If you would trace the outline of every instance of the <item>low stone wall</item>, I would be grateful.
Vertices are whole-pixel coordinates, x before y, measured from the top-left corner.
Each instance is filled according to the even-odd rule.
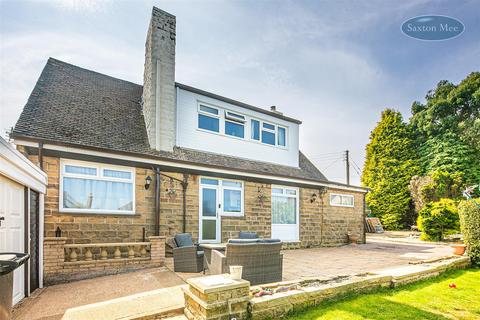
[[[280,318],[292,312],[296,312],[308,307],[314,306],[328,299],[335,299],[352,292],[363,293],[379,288],[393,288],[408,283],[436,276],[450,269],[465,268],[470,265],[470,259],[466,257],[451,257],[436,261],[428,261],[424,263],[399,267],[378,272],[345,276],[340,276],[332,278],[315,278],[276,283],[262,286],[262,288],[271,288],[274,294],[260,297],[252,297],[250,292],[260,287],[251,287],[249,292],[249,282],[242,280],[238,281],[228,279],[228,275],[220,275],[197,278],[187,280],[189,287],[184,289],[185,301],[185,309],[184,313],[187,319],[194,320],[252,319],[256,320]]]
[[[165,265],[165,237],[153,236],[149,237],[150,245],[149,255],[146,254],[142,256],[128,252],[126,256],[121,254],[118,256],[110,258],[108,255],[97,259],[90,257],[77,261],[68,261],[69,254],[66,251],[67,238],[63,237],[58,238],[48,237],[44,239],[44,281],[45,285],[50,285],[74,280],[78,280],[100,276],[114,274],[153,267],[160,267]],[[111,246],[111,244],[105,243],[105,246]],[[123,246],[118,243],[118,247]]]
[[[422,264],[405,266],[394,269],[390,269],[374,274],[367,274],[333,278],[334,279],[313,279],[305,280],[300,289],[277,293],[271,296],[255,297],[251,299],[249,307],[251,319],[274,319],[284,316],[289,313],[298,311],[318,304],[326,300],[338,298],[348,293],[357,292],[367,292],[381,287],[388,288],[393,288],[405,284],[436,276],[450,269],[465,268],[470,265],[470,259],[467,257],[456,257]],[[283,286],[291,286],[293,281],[271,285],[276,287]]]

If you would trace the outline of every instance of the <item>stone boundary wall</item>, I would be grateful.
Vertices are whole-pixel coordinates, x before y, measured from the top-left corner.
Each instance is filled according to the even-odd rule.
[[[65,246],[68,238],[62,237],[57,238],[51,237],[44,238],[44,284],[48,286],[54,284],[114,274],[154,267],[161,267],[165,265],[165,237],[156,236],[152,236],[148,238],[151,243],[150,248],[150,257],[145,257],[125,258],[101,260],[80,261],[70,262],[66,261]]]
[[[317,305],[325,300],[338,298],[348,293],[354,292],[359,293],[368,292],[378,288],[394,288],[406,284],[437,276],[448,270],[470,267],[470,259],[467,257],[459,257],[429,263],[400,267],[396,269],[390,269],[374,274],[355,275],[344,281],[335,281],[321,285],[302,288],[302,290],[294,290],[275,294],[271,296],[257,297],[251,298],[249,306],[251,319],[273,319],[282,317],[292,312],[296,312],[309,307]],[[286,282],[285,285],[291,285],[291,282]],[[281,285],[284,283],[278,283],[277,285]]]
[[[293,312],[317,305],[326,300],[339,298],[350,293],[364,293],[379,288],[393,288],[405,284],[436,276],[450,269],[467,268],[470,264],[470,258],[466,257],[450,257],[433,261],[425,261],[419,264],[403,266],[370,273],[342,276],[331,278],[313,278],[294,281],[282,282],[253,287],[249,287],[247,280],[229,280],[229,274],[194,278],[187,280],[188,287],[184,289],[185,303],[184,316],[190,320],[199,320],[248,319],[257,320],[281,318]],[[250,292],[260,287],[265,288],[272,288],[289,287],[293,289],[259,297],[252,297]],[[216,283],[212,287],[205,284],[210,282]],[[224,285],[219,277],[225,277]]]

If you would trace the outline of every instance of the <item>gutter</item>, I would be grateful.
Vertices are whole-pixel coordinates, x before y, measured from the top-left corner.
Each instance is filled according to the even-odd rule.
[[[256,178],[262,179],[275,180],[281,183],[283,182],[297,184],[302,184],[312,186],[319,186],[359,192],[367,192],[368,188],[348,185],[341,183],[329,181],[323,181],[305,178],[298,178],[285,175],[278,175],[259,173],[252,170],[244,170],[225,168],[215,165],[201,164],[197,164],[187,161],[179,159],[161,158],[157,156],[141,154],[137,153],[106,149],[88,146],[81,146],[64,143],[52,142],[43,146],[44,150],[50,150],[62,152],[101,157],[105,158],[143,163],[153,165],[170,167],[185,170],[197,170],[236,176]],[[38,139],[25,137],[18,137],[15,141],[16,144],[38,148]]]

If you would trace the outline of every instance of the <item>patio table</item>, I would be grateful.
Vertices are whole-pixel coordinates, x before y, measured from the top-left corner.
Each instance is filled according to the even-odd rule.
[[[198,245],[203,249],[204,253],[204,266],[206,270],[210,270],[211,258],[212,250],[215,250],[224,252],[226,249],[226,243],[206,243],[202,244]]]

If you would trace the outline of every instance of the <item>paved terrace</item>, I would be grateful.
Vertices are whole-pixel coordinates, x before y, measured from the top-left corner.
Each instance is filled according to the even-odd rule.
[[[430,244],[413,244],[395,243],[372,239],[367,245],[353,245],[331,248],[319,248],[284,251],[284,280],[291,280],[304,277],[341,275],[386,269],[408,264],[409,262],[433,259],[451,255],[452,250],[449,246]],[[52,286],[35,292],[33,296],[24,300],[14,311],[14,320],[27,319],[32,320],[39,319],[52,320],[61,318],[66,309],[83,305],[125,296],[141,292],[183,284],[183,279],[195,276],[203,276],[201,274],[175,273],[171,271],[172,259],[168,259],[167,264],[171,269],[165,268],[149,269],[135,272],[80,281]]]

